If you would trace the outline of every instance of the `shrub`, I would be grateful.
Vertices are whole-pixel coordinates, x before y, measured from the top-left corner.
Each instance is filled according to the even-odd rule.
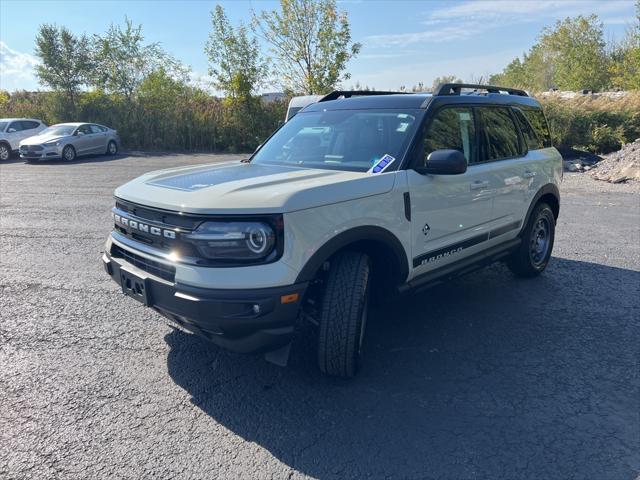
[[[556,94],[539,98],[544,107],[547,118],[549,122],[554,145],[559,147],[582,148],[594,153],[603,154],[619,149],[622,144],[630,142],[640,137],[640,92],[627,92],[619,94],[579,95],[570,98],[566,98]]]
[[[48,124],[76,121],[96,122],[118,130],[125,149],[218,152],[251,152],[277,128],[285,117],[287,101],[266,103],[255,97],[243,102],[222,100],[203,91],[163,78],[151,78],[148,83],[142,85],[137,95],[130,100],[119,94],[108,94],[100,90],[84,92],[79,95],[75,108],[70,107],[64,96],[53,92],[16,92],[11,94],[0,92],[0,117],[31,117],[41,119]]]

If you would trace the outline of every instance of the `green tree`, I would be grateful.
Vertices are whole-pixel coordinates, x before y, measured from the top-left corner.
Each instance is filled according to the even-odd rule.
[[[39,27],[36,37],[36,44],[35,53],[41,60],[35,71],[40,83],[58,92],[62,92],[69,103],[72,110],[75,110],[76,98],[82,87],[87,83],[87,79],[92,68],[90,43],[85,35],[77,36],[64,27],[48,24],[44,24]]]
[[[361,48],[361,44],[352,42],[347,14],[343,11],[338,11],[335,0],[280,0],[280,11],[254,13],[253,25],[269,45],[276,60],[275,72],[284,89],[289,93],[319,94],[328,92],[335,89],[341,81],[349,79],[351,75],[345,71],[347,63],[350,59],[357,55]]]
[[[145,44],[141,25],[134,26],[130,19],[126,18],[124,28],[118,25],[111,24],[104,36],[94,35],[95,68],[92,78],[94,84],[108,92],[115,92],[124,94],[129,100],[146,76],[157,69],[161,69],[175,76],[185,77],[188,71],[176,60],[165,52],[158,43]]]
[[[209,35],[205,48],[209,61],[209,73],[213,78],[215,87],[222,91],[230,98],[242,101],[248,100],[264,82],[268,74],[268,69],[266,60],[262,58],[256,38],[249,38],[247,27],[243,24],[234,29],[230,23],[221,4],[216,6],[211,13],[212,30]]]
[[[640,90],[640,0],[636,0],[636,22],[627,31],[625,38],[620,44],[613,47],[611,57],[611,82],[613,87],[628,90]]]
[[[521,88],[532,91],[545,91],[555,86],[554,73],[555,66],[540,44],[536,44],[528,52],[523,55],[523,59],[517,58],[510,62],[502,73],[490,76],[489,83],[496,85]]]
[[[557,21],[553,28],[544,28],[540,39],[541,51],[549,57],[549,61],[554,65],[553,78],[557,87],[563,90],[576,90],[585,89],[600,90],[608,85],[608,60],[605,50],[605,43],[603,33],[603,28],[596,15],[585,17],[580,15],[574,18],[567,18],[561,21]]]
[[[491,83],[528,89],[534,91],[540,91],[556,88],[564,90],[578,90],[582,89],[601,90],[609,85],[609,75],[608,69],[609,59],[606,52],[602,26],[595,14],[587,17],[579,16],[558,21],[554,27],[547,27],[543,29],[537,43],[521,59],[517,58],[510,62],[500,74],[492,75],[490,79]]]

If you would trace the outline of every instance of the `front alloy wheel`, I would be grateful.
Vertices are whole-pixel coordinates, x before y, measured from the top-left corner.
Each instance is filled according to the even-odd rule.
[[[5,144],[0,144],[0,159],[1,161],[5,161],[9,159],[10,157],[10,152],[11,154],[9,147]]]
[[[63,158],[67,161],[71,161],[75,160],[76,156],[76,154],[75,149],[71,146],[69,145],[64,147],[62,154]]]

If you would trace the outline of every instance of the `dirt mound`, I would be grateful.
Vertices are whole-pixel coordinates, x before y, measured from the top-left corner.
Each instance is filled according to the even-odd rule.
[[[603,156],[601,160],[590,173],[593,178],[613,183],[619,183],[631,181],[636,182],[640,182],[640,138],[632,142],[625,145],[618,151]]]

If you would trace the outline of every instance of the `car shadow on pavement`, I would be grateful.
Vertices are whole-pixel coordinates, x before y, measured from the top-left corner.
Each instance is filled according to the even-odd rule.
[[[237,355],[222,350],[193,335],[175,331],[165,336],[169,346],[168,371],[175,382],[191,395],[191,402],[220,424],[248,442],[254,442],[296,471],[318,478],[539,478],[632,478],[640,467],[638,354],[640,274],[635,271],[554,257],[546,273],[537,279],[516,280],[501,263],[430,290],[414,294],[372,312],[366,340],[365,364],[357,379],[343,380],[324,377],[316,369],[312,340],[299,341],[289,367],[282,369],[267,363],[261,358]]]
[[[71,165],[78,164],[111,162],[110,161],[120,160],[128,158],[130,155],[126,153],[119,153],[112,155],[100,154],[81,156],[72,161],[69,161],[61,159],[48,159],[32,161],[26,161],[25,159],[17,158],[18,162],[26,163],[32,166],[55,165],[67,164]],[[16,161],[11,163],[17,163]]]

